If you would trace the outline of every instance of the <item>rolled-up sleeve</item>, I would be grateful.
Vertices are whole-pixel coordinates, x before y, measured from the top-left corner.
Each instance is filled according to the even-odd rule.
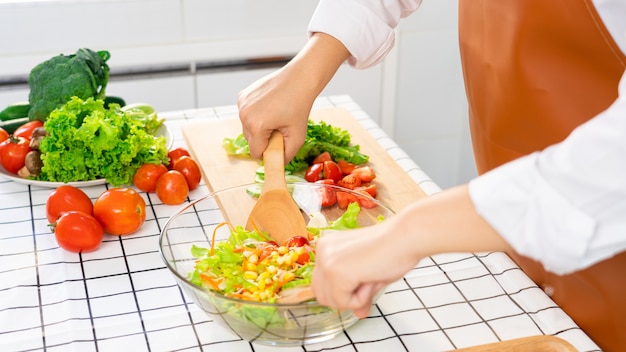
[[[365,68],[373,66],[382,60],[395,44],[395,34],[394,30],[401,18],[406,17],[418,8],[423,0],[320,0],[309,24],[308,29],[309,34],[316,32],[322,32],[330,35],[342,42],[352,55],[348,61],[351,65],[357,68]]]
[[[512,246],[518,253],[542,262],[546,270],[559,274],[565,274],[585,268],[626,250],[626,73],[621,79],[619,97],[610,108],[574,130],[565,140],[542,151],[523,157],[484,174],[470,182],[470,196],[477,210]]]

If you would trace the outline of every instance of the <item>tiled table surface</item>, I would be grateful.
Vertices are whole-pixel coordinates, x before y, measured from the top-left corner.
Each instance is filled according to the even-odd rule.
[[[186,298],[165,267],[158,252],[158,235],[167,218],[179,207],[163,205],[154,194],[143,194],[147,204],[147,220],[139,232],[122,238],[107,235],[99,250],[79,255],[67,252],[58,247],[47,225],[44,203],[52,190],[18,183],[0,177],[0,351],[270,351],[278,348],[247,343],[215,323]],[[600,350],[570,318],[503,253],[442,254],[424,260],[401,280],[392,285],[373,307],[368,318],[362,320],[333,340],[315,345],[279,348],[286,351],[441,351],[532,335],[555,335],[568,341],[581,351],[596,351]],[[438,193],[439,188],[347,95],[318,98],[315,108],[338,106],[348,109],[375,137],[427,194]],[[185,146],[179,127],[191,118],[233,118],[238,114],[234,105],[206,109],[161,113],[173,134],[175,146]],[[99,185],[82,188],[93,200],[109,186]],[[200,187],[190,193],[190,199],[195,199],[207,193],[206,187]]]

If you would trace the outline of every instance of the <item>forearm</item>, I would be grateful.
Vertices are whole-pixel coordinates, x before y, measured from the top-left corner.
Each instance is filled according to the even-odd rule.
[[[461,252],[496,251],[503,251],[511,249],[509,245],[476,211],[470,198],[467,185],[463,185],[445,191],[438,194],[413,203],[388,221],[389,231],[385,231],[396,236],[395,243],[407,243],[406,236],[410,236],[411,250],[408,257],[418,260],[428,256],[440,253]]]
[[[307,89],[309,94],[315,96],[319,95],[331,79],[342,64],[346,61],[350,54],[343,44],[332,36],[322,33],[313,33],[307,43],[291,61],[283,68],[290,76],[295,78],[294,83],[302,87]]]

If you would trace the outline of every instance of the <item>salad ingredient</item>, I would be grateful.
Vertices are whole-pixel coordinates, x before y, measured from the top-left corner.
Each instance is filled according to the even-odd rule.
[[[323,174],[323,163],[312,163],[306,170],[304,176],[305,180],[309,182],[316,182],[320,180],[324,179]]]
[[[329,187],[321,187],[319,190],[321,197],[321,207],[328,207],[336,204],[337,202],[336,190]],[[326,179],[324,180],[319,180],[314,183],[334,185],[336,183],[330,179]]]
[[[146,163],[141,166],[136,172],[133,177],[133,184],[140,190],[146,192],[155,192],[157,180],[164,174],[168,171],[167,167],[162,164],[156,164]]]
[[[11,120],[5,121],[0,121],[0,128],[4,129],[6,131],[10,134],[11,134],[18,128],[29,121],[28,117],[22,117],[24,118],[19,118]]]
[[[183,174],[187,182],[189,190],[195,190],[200,183],[202,177],[200,169],[197,163],[189,156],[182,156],[175,160],[174,164],[173,169]]]
[[[328,152],[333,160],[345,160],[356,165],[364,164],[369,160],[368,156],[360,152],[360,146],[356,145],[350,145],[351,141],[349,131],[328,124],[323,121],[317,122],[309,120],[304,144],[293,159],[285,166],[285,170],[295,173],[306,170],[312,160],[324,152]],[[226,150],[227,155],[243,157],[250,157],[249,152],[249,145],[241,133],[235,139],[225,138],[222,143],[222,147]]]
[[[364,183],[371,182],[376,176],[376,174],[373,169],[373,168],[367,165],[356,167],[355,167],[350,174],[352,174],[359,178],[363,184]]]
[[[66,250],[77,253],[93,251],[99,247],[102,241],[104,233],[102,227],[94,217],[86,213],[79,211],[69,211],[62,214],[53,226],[56,240],[60,247]]]
[[[171,170],[172,169],[175,163],[179,158],[183,156],[186,156],[190,157],[190,155],[189,151],[182,147],[178,147],[168,151],[167,157],[168,155],[169,162],[168,166]]]
[[[105,178],[112,186],[131,185],[136,170],[145,163],[159,164],[167,162],[167,150],[165,136],[156,137],[147,131],[148,125],[151,130],[156,125],[160,125],[164,122],[153,115],[144,119],[128,116],[118,105],[112,104],[110,109],[105,109],[103,101],[90,98],[83,100],[73,96],[70,101],[52,112],[45,123],[45,128],[48,134],[40,143],[43,165],[41,174],[36,178],[40,180],[61,182],[84,181]]]
[[[41,141],[47,134],[47,133],[44,127],[36,127],[32,132],[31,140],[30,141],[30,145],[31,149],[34,149],[39,150],[39,148]]]
[[[46,204],[46,215],[49,223],[55,223],[62,213],[69,211],[79,211],[93,216],[93,205],[92,201],[86,193],[79,188],[69,185],[62,185],[58,187],[48,196]]]
[[[29,102],[18,102],[8,106],[0,112],[0,121],[8,121],[22,118],[27,117],[30,109],[30,105]]]
[[[4,129],[0,127],[0,143],[9,138],[10,136],[10,134]]]
[[[40,157],[41,153],[39,150],[31,150],[26,154],[25,161],[25,166],[24,166],[27,170],[30,176],[37,176],[41,171],[43,164]]]
[[[323,228],[309,228],[310,239],[303,237],[288,239],[284,246],[267,240],[267,235],[254,231],[247,231],[241,226],[231,226],[228,240],[215,243],[215,237],[213,240],[214,248],[203,248],[193,245],[191,251],[193,256],[197,258],[195,270],[188,275],[193,284],[226,296],[246,300],[274,303],[280,296],[280,290],[310,285],[315,261],[315,245],[323,230],[340,230],[358,227],[357,217],[361,209],[357,203],[352,203],[340,218]]]
[[[361,186],[362,182],[360,178],[356,175],[351,173],[351,174],[346,175],[340,180],[337,183],[339,186],[353,190],[357,187]]]
[[[0,161],[5,170],[10,173],[15,174],[22,168],[25,166],[25,162],[26,154],[30,151],[29,140],[23,137],[14,137],[12,136],[0,143]]]
[[[15,137],[23,137],[27,139],[32,139],[33,132],[36,128],[41,127],[45,124],[41,121],[30,121],[26,123],[17,128],[13,133],[14,138]]]
[[[106,62],[110,57],[110,53],[106,51],[100,51],[96,52],[86,48],[81,48],[73,55],[59,55],[51,58],[39,64],[32,69],[28,78],[30,88],[29,99],[30,107],[28,115],[30,120],[40,120],[45,121],[53,110],[69,101],[73,96],[83,99],[93,98],[102,100],[105,96],[105,92],[109,77],[109,68]]]
[[[139,193],[131,188],[111,188],[101,194],[96,200],[94,204],[93,211],[94,216],[102,226],[104,231],[113,235],[126,235],[136,232],[143,224],[146,217],[146,203]]]
[[[188,196],[189,188],[186,178],[181,172],[174,170],[170,170],[157,179],[156,188],[156,193],[158,197],[164,204],[171,205],[175,205],[182,204]]]

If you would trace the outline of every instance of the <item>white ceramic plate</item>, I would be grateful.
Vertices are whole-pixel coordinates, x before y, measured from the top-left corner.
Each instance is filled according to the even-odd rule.
[[[0,176],[21,184],[26,184],[43,187],[54,188],[64,185],[70,185],[78,187],[85,187],[97,185],[101,185],[106,183],[106,179],[101,179],[85,181],[70,182],[66,183],[62,182],[55,182],[34,180],[21,178],[14,174],[7,172],[0,164]],[[171,149],[173,142],[173,138],[170,129],[164,123],[159,130],[154,134],[157,136],[164,136],[167,140],[166,144],[167,150]]]

